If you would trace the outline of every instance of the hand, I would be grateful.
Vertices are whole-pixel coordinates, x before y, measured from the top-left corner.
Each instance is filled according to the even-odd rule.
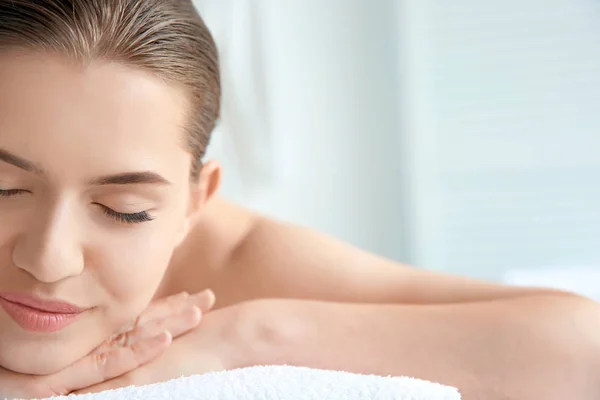
[[[215,301],[214,295],[210,290],[193,295],[183,293],[159,300],[151,304],[132,325],[124,329],[101,345],[91,353],[58,373],[46,376],[36,376],[21,374],[6,370],[0,369],[0,398],[14,398],[49,397],[68,394],[76,390],[92,386],[134,370],[156,358],[168,348],[173,338],[181,335],[196,327],[200,321],[201,315],[212,308]]]
[[[143,339],[149,339],[159,335],[166,330],[175,338],[187,332],[197,326],[203,313],[208,312],[215,305],[215,295],[210,289],[191,295],[185,292],[154,301],[133,323],[124,327],[95,350],[92,354],[100,354],[119,347],[127,347]]]
[[[204,316],[199,327],[176,339],[164,353],[150,362],[125,374],[90,387],[73,392],[75,394],[95,393],[128,386],[141,386],[166,381],[172,379],[215,371],[241,367],[248,364],[248,351],[252,346],[248,344],[248,338],[253,338],[255,318],[249,318],[245,317],[244,305],[240,304],[213,311]]]

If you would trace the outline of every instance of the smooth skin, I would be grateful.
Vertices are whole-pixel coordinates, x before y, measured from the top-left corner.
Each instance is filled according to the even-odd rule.
[[[199,324],[202,314],[208,312],[214,305],[214,293],[207,290],[190,296],[186,291],[154,302],[129,326],[123,327],[122,331],[109,338],[88,355],[62,370],[54,374],[31,376],[0,369],[0,398],[44,398],[72,393],[83,387],[88,388],[121,376],[155,359],[167,349],[173,339],[188,333]]]
[[[90,308],[77,322],[60,332],[41,335],[24,331],[0,309],[0,382],[20,382],[11,397],[29,397],[70,392],[86,392],[158,382],[179,376],[260,364],[286,364],[388,375],[408,375],[457,386],[465,399],[600,399],[600,309],[596,303],[576,295],[548,289],[510,287],[437,273],[402,265],[365,252],[308,229],[271,220],[218,197],[221,170],[218,162],[206,162],[197,181],[189,183],[190,158],[183,139],[187,103],[185,93],[145,72],[124,65],[97,60],[84,67],[58,55],[15,51],[0,57],[0,291],[31,292],[43,298],[56,298]],[[209,287],[217,299],[202,306],[162,307],[156,319],[138,317],[151,312],[161,300],[183,292],[198,294]],[[135,320],[133,344],[121,339],[101,344]],[[97,347],[108,349],[98,358]]]

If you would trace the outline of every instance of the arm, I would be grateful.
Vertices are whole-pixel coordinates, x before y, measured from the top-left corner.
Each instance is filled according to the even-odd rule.
[[[248,347],[256,350],[248,359],[251,364],[280,363],[347,370],[357,372],[414,376],[458,386],[467,399],[497,398],[600,399],[599,371],[600,341],[596,339],[600,321],[599,305],[569,293],[551,289],[511,287],[427,271],[398,264],[357,249],[305,228],[284,224],[257,216],[250,231],[235,252],[228,266],[240,297],[236,300],[274,298],[247,302],[251,322],[242,325],[259,327],[252,333],[246,332]],[[278,300],[283,298],[312,300]]]
[[[417,377],[458,387],[465,399],[569,399],[590,400],[600,398],[599,354],[600,344],[597,333],[600,327],[600,313],[596,303],[574,297],[533,297],[476,303],[423,306],[407,305],[372,305],[289,300],[261,300],[247,303],[241,326],[246,327],[241,336],[245,342],[244,348],[254,350],[248,357],[249,364],[285,364],[372,374]]]

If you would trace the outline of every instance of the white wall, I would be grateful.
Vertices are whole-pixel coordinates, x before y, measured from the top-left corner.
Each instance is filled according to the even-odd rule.
[[[225,195],[273,216],[314,227],[369,250],[427,268],[498,280],[509,270],[549,267],[600,266],[600,97],[600,3],[596,0],[515,0],[493,1],[469,0],[197,0],[224,53],[224,123],[217,132],[210,153],[225,162]]]
[[[600,2],[593,0],[515,0],[493,1],[467,0],[404,0],[399,13],[406,39],[401,46],[405,84],[403,110],[406,120],[402,130],[414,155],[411,206],[414,258],[417,263],[432,268],[488,278],[500,278],[507,270],[522,268],[600,266],[600,40]]]
[[[257,136],[264,142],[262,157],[273,160],[271,166],[277,173],[260,182],[244,186],[236,167],[233,136],[245,133],[217,131],[211,154],[224,160],[226,185],[224,191],[229,197],[270,215],[314,227],[369,250],[398,259],[402,259],[402,188],[398,182],[399,158],[397,109],[396,104],[398,77],[396,61],[395,2],[390,0],[367,1],[361,0],[265,0],[252,2],[260,23],[263,57],[261,63],[268,74],[265,91],[266,128],[270,133],[258,132]],[[209,25],[219,32],[217,12],[205,16]],[[248,67],[252,63],[236,60],[238,64],[232,71]],[[225,108],[223,119],[229,118]],[[236,95],[233,87],[230,96]]]

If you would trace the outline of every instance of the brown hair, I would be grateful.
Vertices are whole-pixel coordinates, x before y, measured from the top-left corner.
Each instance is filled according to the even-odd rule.
[[[189,149],[193,156],[191,176],[196,178],[213,129],[219,114],[220,96],[220,81],[217,50],[213,38],[190,0],[0,0],[0,51],[13,47],[61,53],[82,62],[89,62],[95,58],[122,62],[149,71],[166,81],[183,87],[189,94],[191,102],[190,121],[187,128]]]

